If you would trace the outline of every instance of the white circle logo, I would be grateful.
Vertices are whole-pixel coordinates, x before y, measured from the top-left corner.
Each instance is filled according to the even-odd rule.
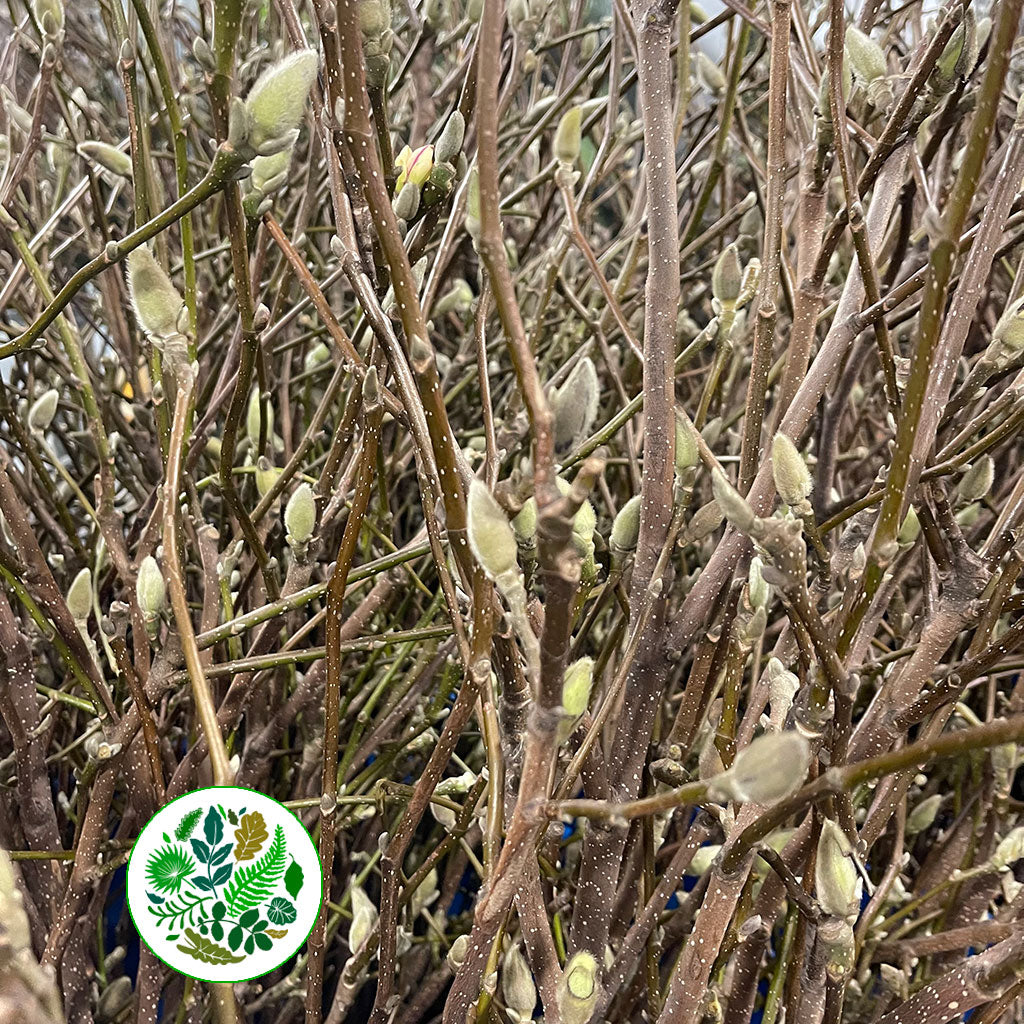
[[[238,787],[210,787],[187,794],[164,806],[144,827],[131,852],[127,873],[127,903],[137,930],[151,951],[166,965],[198,980],[210,982],[240,982],[265,975],[291,957],[309,936],[321,905],[322,877],[319,859],[310,837],[300,821],[282,805],[258,792]]]

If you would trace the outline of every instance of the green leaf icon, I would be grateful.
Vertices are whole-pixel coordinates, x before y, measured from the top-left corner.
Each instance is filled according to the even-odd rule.
[[[216,965],[241,962],[245,957],[235,955],[229,950],[218,945],[213,941],[204,937],[191,928],[186,928],[185,933],[192,945],[178,945],[178,950],[202,962]]]
[[[284,872],[285,862],[285,837],[283,828],[277,825],[273,842],[263,856],[244,867],[239,867],[225,890],[225,898],[228,908],[228,916],[235,917],[241,912],[258,906],[268,900]]]
[[[294,900],[302,888],[304,879],[302,868],[294,858],[285,874],[284,881],[285,887],[288,893]]]
[[[282,897],[275,897],[270,903],[267,909],[267,916],[272,923],[280,925],[289,924],[295,921],[297,914],[295,906],[290,902]]]
[[[216,809],[211,806],[206,816],[204,823],[204,831],[208,844],[212,847],[220,843],[223,837],[223,819]]]
[[[167,846],[151,854],[146,867],[146,878],[152,888],[163,893],[177,893],[183,881],[195,869],[195,860],[178,846]]]
[[[197,808],[187,813],[176,828],[175,835],[178,840],[183,841],[189,838],[194,830],[200,819],[202,814],[202,808]]]

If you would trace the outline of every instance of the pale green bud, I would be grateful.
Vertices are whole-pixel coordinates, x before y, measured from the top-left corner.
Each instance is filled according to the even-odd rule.
[[[419,209],[421,192],[419,186],[412,181],[406,181],[392,204],[395,215],[398,219],[409,221],[415,216]]]
[[[451,289],[437,300],[430,311],[432,316],[439,317],[451,312],[463,313],[471,309],[474,299],[474,295],[472,289],[466,280],[462,278],[457,278]]]
[[[184,304],[181,296],[172,283],[166,272],[145,244],[132,251],[126,258],[128,288],[135,314],[141,328],[148,334],[157,338],[164,338],[178,333],[179,320]]]
[[[992,335],[992,342],[1001,344],[1012,352],[1017,352],[1024,348],[1024,295],[1010,305],[1004,312],[997,323]]]
[[[553,153],[561,165],[573,166],[579,158],[581,147],[582,108],[578,105],[574,105],[563,115],[557,128],[553,144]]]
[[[909,545],[915,542],[920,533],[920,522],[914,506],[910,506],[898,533],[897,540],[900,545]]]
[[[815,889],[818,901],[823,910],[827,914],[844,919],[856,912],[859,903],[860,879],[849,841],[839,825],[833,819],[824,819],[817,849],[815,868]]]
[[[755,739],[738,753],[731,768],[710,781],[711,792],[718,796],[739,802],[751,802],[765,805],[777,802],[794,792],[803,784],[810,760],[810,748],[807,740],[794,731],[767,733]]]
[[[1010,831],[999,843],[990,862],[992,866],[998,870],[1004,870],[1024,856],[1024,826],[1018,826]]]
[[[614,519],[609,539],[609,545],[613,550],[623,553],[632,551],[636,548],[639,534],[641,503],[641,495],[635,495],[622,507]]]
[[[981,505],[977,501],[966,506],[958,511],[955,516],[956,521],[960,526],[965,528],[973,526],[977,521],[981,512]]]
[[[773,728],[781,733],[799,687],[799,680],[795,673],[788,670],[778,658],[771,657],[764,673],[769,685],[769,696],[771,712],[770,719]]]
[[[725,518],[723,507],[718,500],[712,500],[699,508],[693,515],[686,527],[685,536],[686,541],[690,543],[696,543],[713,533],[721,526]],[[742,512],[742,506],[737,505],[735,511]]]
[[[49,427],[57,410],[59,395],[57,389],[49,389],[36,399],[30,408],[27,419],[29,428],[34,431],[45,432]]]
[[[292,148],[288,147],[269,155],[255,157],[252,163],[252,173],[250,177],[250,183],[253,191],[265,195],[271,194],[281,187],[287,180],[287,173],[292,159]]]
[[[479,241],[481,230],[481,224],[480,215],[481,211],[478,168],[474,165],[469,172],[465,216],[466,230],[475,244]]]
[[[699,848],[694,855],[685,873],[691,876],[701,877],[712,867],[722,848],[720,844],[710,844]]]
[[[588,1024],[599,996],[599,966],[596,959],[589,951],[579,950],[567,961],[557,987],[557,1002],[563,1024]]]
[[[963,20],[955,29],[937,61],[930,80],[931,85],[939,93],[950,92],[958,79],[964,78],[972,70],[977,58],[977,35],[973,11],[969,7],[964,10]]]
[[[742,532],[749,532],[755,521],[754,513],[744,497],[740,495],[720,470],[716,469],[712,473],[712,489],[720,510],[733,526]]]
[[[724,92],[727,86],[727,80],[725,75],[716,63],[711,60],[703,51],[698,50],[696,54],[695,67],[698,78],[707,89],[714,95],[718,95]]]
[[[593,659],[585,656],[568,666],[564,673],[561,702],[564,713],[573,723],[586,711],[593,683]]]
[[[942,795],[937,793],[918,803],[907,817],[905,829],[908,835],[915,835],[928,829],[934,822],[943,799]]]
[[[743,280],[743,271],[735,244],[731,244],[725,248],[716,261],[712,275],[712,292],[714,297],[724,309],[734,307],[741,292]]]
[[[391,27],[391,4],[385,0],[360,0],[358,7],[359,22],[360,30],[364,37],[379,38]]]
[[[353,884],[351,888],[351,901],[352,919],[349,927],[348,940],[350,951],[354,954],[361,949],[368,939],[377,921],[378,913],[376,908],[361,886]]]
[[[846,27],[845,42],[848,59],[854,75],[866,85],[887,74],[887,64],[883,50],[877,42],[854,25]]]
[[[474,479],[470,486],[467,509],[469,543],[475,557],[488,576],[493,579],[515,572],[517,568],[517,547],[514,532],[502,508],[482,481]]]
[[[86,141],[79,144],[77,148],[79,154],[103,169],[120,177],[131,178],[133,173],[131,157],[114,146],[98,141]]]
[[[465,120],[460,110],[455,110],[449,118],[434,147],[434,155],[435,163],[454,163],[462,149],[465,132]]]
[[[82,622],[88,619],[92,606],[92,572],[87,566],[77,574],[67,592],[66,603],[69,611],[76,622]]]
[[[771,595],[771,587],[764,579],[762,572],[764,563],[760,557],[755,555],[751,560],[748,572],[748,596],[751,607],[757,609],[766,607]]]
[[[315,50],[305,49],[290,54],[264,71],[250,90],[245,102],[249,126],[249,142],[258,153],[271,152],[281,148],[280,143],[299,127],[307,98],[317,74],[319,58]]]
[[[300,546],[307,544],[315,528],[316,508],[312,488],[309,483],[303,482],[297,487],[286,504],[284,519],[288,537],[293,545]]]
[[[257,461],[255,473],[255,480],[258,493],[261,498],[269,492],[280,476],[282,471],[279,467],[274,466],[265,456],[260,456]]]
[[[968,503],[982,499],[988,494],[994,481],[994,461],[990,455],[984,455],[965,472],[957,487],[957,496],[962,503]]]
[[[532,974],[521,951],[520,947],[517,943],[504,956],[501,973],[501,986],[506,1006],[510,1009],[516,1011],[521,1020],[529,1020],[532,1016],[537,1000],[537,994]]]
[[[32,12],[37,22],[49,36],[56,36],[64,26],[65,16],[63,3],[59,0],[32,0]]]
[[[452,943],[447,955],[447,958],[453,969],[458,970],[461,966],[465,959],[469,944],[469,934],[461,934]]]
[[[528,545],[534,540],[536,533],[538,513],[536,499],[531,496],[523,505],[519,513],[513,518],[512,525],[517,541],[521,544]]]
[[[33,120],[32,114],[18,103],[14,95],[6,85],[0,85],[0,95],[3,99],[5,110],[9,119],[23,134],[28,135],[31,131]]]
[[[579,360],[562,385],[552,396],[551,403],[555,419],[555,442],[557,448],[564,449],[586,435],[592,426],[597,413],[599,396],[599,385],[596,369],[592,360],[588,356]]]
[[[594,547],[593,538],[596,527],[596,512],[590,500],[585,500],[581,505],[576,514],[573,521],[573,541],[578,553],[584,558],[593,554]]]
[[[410,907],[413,919],[417,918],[422,912],[430,907],[439,896],[438,883],[438,874],[436,868],[432,868],[411,896]]]
[[[790,506],[801,505],[812,491],[813,483],[810,473],[803,458],[793,442],[788,436],[780,432],[774,436],[772,447],[772,471],[776,488],[783,501]]]
[[[694,432],[684,421],[681,415],[677,411],[675,422],[676,426],[675,435],[675,470],[677,475],[683,474],[686,470],[696,466],[699,460],[699,449]]]
[[[246,434],[253,447],[258,445],[260,437],[260,426],[262,399],[259,388],[254,388],[250,396],[247,408],[246,421]],[[272,438],[274,423],[273,408],[268,401],[266,406],[267,426],[267,439]]]
[[[155,558],[150,554],[140,563],[136,586],[136,595],[139,606],[148,621],[155,621],[163,611],[166,599],[166,588],[162,572]]]

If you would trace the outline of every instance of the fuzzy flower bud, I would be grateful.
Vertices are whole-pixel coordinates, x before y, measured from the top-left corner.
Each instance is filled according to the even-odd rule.
[[[466,230],[475,244],[479,241],[482,228],[480,217],[481,211],[478,168],[474,166],[470,171],[467,186],[467,196],[465,212]]]
[[[726,77],[718,65],[714,62],[702,51],[698,50],[696,56],[695,68],[699,79],[712,94],[717,95],[721,93],[726,89],[727,83]]]
[[[558,449],[564,450],[587,434],[593,424],[598,409],[599,391],[598,377],[593,361],[588,357],[583,357],[575,366],[562,385],[552,396],[551,404],[555,419],[555,442]]]
[[[532,1017],[537,1001],[536,989],[531,972],[518,944],[505,953],[501,974],[501,985],[506,1007],[516,1013],[520,1021],[529,1021]]]
[[[315,50],[305,49],[290,54],[264,71],[250,90],[245,102],[249,131],[249,142],[258,153],[266,155],[287,147],[301,121],[307,98],[317,74],[319,58]]]
[[[133,173],[131,157],[117,148],[106,143],[98,141],[87,141],[80,143],[77,147],[79,154],[94,164],[111,173],[124,178],[131,178]]]
[[[354,884],[351,889],[351,899],[352,919],[349,927],[348,942],[350,950],[354,953],[361,949],[369,937],[377,921],[378,913],[374,905],[361,886]]]
[[[571,734],[576,724],[587,708],[593,683],[593,659],[585,656],[569,665],[564,673],[561,699],[563,718],[558,727],[558,743],[564,742]]]
[[[249,180],[253,191],[261,195],[269,195],[278,190],[287,180],[287,173],[292,159],[292,148],[288,147],[269,155],[256,157],[252,162],[252,173]]]
[[[558,1006],[563,1024],[585,1024],[589,1022],[599,994],[598,978],[599,974],[599,967],[595,958],[589,951],[581,950],[574,954],[567,962],[558,983],[557,996]]]
[[[77,574],[66,594],[66,604],[74,620],[79,623],[88,619],[92,605],[92,576],[91,571],[87,566]]]
[[[635,495],[626,502],[615,517],[609,539],[609,546],[615,551],[623,554],[635,550],[638,541],[641,504],[641,495]]]
[[[729,308],[734,307],[741,293],[743,277],[743,272],[735,244],[729,244],[716,261],[712,275],[712,292],[714,297],[723,308]]]
[[[1014,353],[1024,348],[1024,295],[1011,304],[1004,312],[997,323],[992,335],[993,344],[997,343]]]
[[[859,902],[860,880],[849,841],[839,825],[833,819],[825,819],[818,844],[815,868],[815,888],[818,901],[826,914],[845,919],[856,912]]]
[[[940,94],[949,92],[958,80],[965,77],[972,70],[977,58],[977,36],[974,15],[970,7],[965,9],[963,19],[953,32],[937,61],[930,80],[932,87]]]
[[[456,970],[460,968],[465,959],[469,944],[469,936],[466,934],[462,934],[455,939],[448,952],[447,958],[452,967]]]
[[[957,497],[963,503],[968,503],[980,500],[987,495],[994,481],[994,461],[990,455],[985,455],[971,466],[964,474],[957,487]]]
[[[920,533],[920,522],[917,513],[913,506],[908,507],[907,514],[898,532],[897,540],[900,545],[909,545],[915,542]]]
[[[924,831],[932,825],[936,817],[943,798],[941,794],[936,793],[917,804],[907,817],[905,829],[908,835],[914,835]]]
[[[1024,826],[1018,826],[1013,829],[1000,841],[991,860],[991,865],[998,870],[1004,870],[1024,856]]]
[[[755,521],[755,516],[748,502],[736,490],[720,470],[716,469],[712,473],[712,489],[720,510],[733,526],[742,532],[749,532]]]
[[[467,511],[469,543],[475,557],[488,576],[493,579],[517,571],[517,547],[514,532],[502,508],[482,481],[474,479],[470,486]]]
[[[762,572],[764,564],[760,556],[754,556],[751,560],[748,572],[748,596],[751,607],[755,609],[760,609],[765,607],[771,595],[771,587],[764,579]]]
[[[677,475],[682,475],[686,470],[696,466],[699,460],[699,449],[694,432],[684,421],[681,415],[677,412],[675,422],[675,470]]]
[[[855,76],[866,85],[887,74],[887,66],[884,52],[879,44],[854,25],[850,25],[846,28],[845,37],[846,52],[852,70]]]
[[[783,501],[790,506],[797,506],[802,504],[811,492],[813,485],[812,478],[802,456],[790,438],[781,432],[774,436],[772,447],[772,471],[776,488]]]
[[[787,669],[779,659],[771,657],[764,673],[769,684],[770,716],[771,727],[778,732],[782,731],[787,717],[799,688],[799,679],[795,674]]]
[[[395,165],[400,171],[395,184],[395,192],[398,196],[408,181],[420,187],[426,183],[430,176],[434,161],[434,148],[431,144],[420,147],[413,151],[407,144],[395,159]]]
[[[148,622],[154,622],[158,619],[164,608],[166,599],[166,589],[162,572],[155,558],[151,554],[140,563],[136,586],[136,595],[139,606]]]
[[[271,490],[282,472],[281,468],[275,466],[264,456],[260,456],[257,461],[255,473],[255,480],[258,494],[262,498]]]
[[[420,204],[420,187],[412,181],[406,181],[392,203],[395,215],[399,220],[410,221],[417,214]]]
[[[178,332],[179,319],[183,306],[183,299],[170,280],[166,272],[145,244],[131,251],[126,260],[128,286],[134,312],[141,328],[148,334],[157,338],[165,338]]]
[[[582,108],[578,105],[574,105],[563,115],[557,128],[553,143],[553,153],[560,164],[570,167],[575,164],[579,157],[581,148],[581,136]]]
[[[450,116],[435,145],[435,160],[439,163],[455,163],[463,147],[465,131],[465,119],[460,111],[456,110]]]
[[[31,5],[33,16],[46,35],[53,37],[60,33],[64,25],[65,15],[63,3],[59,0],[33,0]]]
[[[308,482],[302,482],[293,493],[286,504],[284,520],[289,542],[294,546],[302,546],[308,543],[315,527],[316,513],[315,501],[312,489]]]
[[[738,753],[731,768],[710,781],[711,791],[717,796],[740,802],[751,802],[764,805],[774,803],[790,795],[803,783],[810,760],[810,749],[806,739],[795,732],[772,732],[758,737]]]
[[[511,522],[518,543],[524,545],[530,545],[534,540],[536,533],[538,515],[537,510],[537,505],[535,497],[530,497],[523,505],[520,511]]]
[[[34,431],[45,432],[49,427],[57,410],[59,395],[57,389],[49,389],[33,402],[27,417],[29,428]]]
[[[255,447],[259,443],[260,433],[262,398],[258,388],[254,388],[250,395],[246,415],[246,435],[251,444]],[[268,438],[273,434],[274,420],[273,408],[268,402],[266,408],[267,422],[266,426]]]

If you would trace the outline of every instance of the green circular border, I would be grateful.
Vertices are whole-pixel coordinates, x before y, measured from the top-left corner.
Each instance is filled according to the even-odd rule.
[[[125,902],[132,922],[140,941],[159,962],[174,972],[204,983],[233,985],[252,981],[266,976],[299,952],[311,935],[323,905],[323,869],[316,846],[298,815],[279,801],[259,791],[239,786],[208,786],[184,793],[163,805],[145,824],[134,842],[126,865],[125,888]],[[276,804],[285,812],[295,818],[313,850],[319,880],[317,913],[309,929],[296,948],[268,969],[250,977],[231,980],[205,978],[198,975],[190,974],[170,964],[157,953],[146,940],[136,921],[129,896],[127,878],[138,843],[145,831],[164,810],[180,800],[214,790],[228,790],[250,793]]]

